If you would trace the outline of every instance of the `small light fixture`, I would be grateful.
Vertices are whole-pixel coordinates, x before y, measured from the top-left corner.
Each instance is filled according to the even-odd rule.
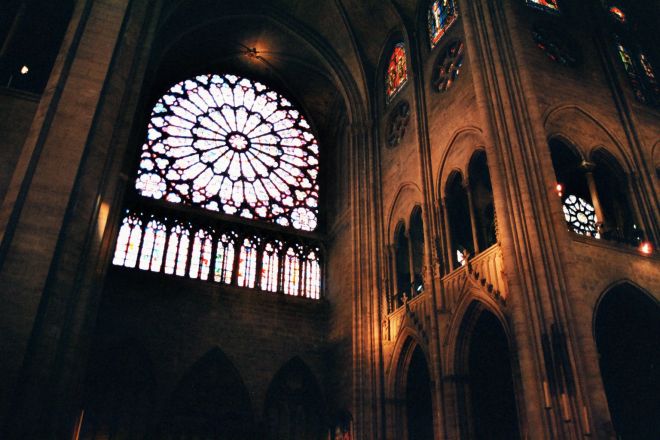
[[[559,197],[561,197],[563,193],[563,187],[561,183],[557,183],[556,186],[556,190]]]
[[[643,241],[645,242],[640,243],[639,250],[642,254],[647,255],[649,255],[653,253],[653,248],[652,244],[648,241]]]
[[[24,65],[23,65],[20,70],[20,73],[23,75],[27,74],[29,71],[29,70],[28,66]]]

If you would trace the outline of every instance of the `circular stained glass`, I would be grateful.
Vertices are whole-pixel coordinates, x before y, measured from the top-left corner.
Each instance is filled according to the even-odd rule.
[[[436,71],[436,77],[434,84],[437,91],[442,92],[447,91],[458,77],[463,64],[464,56],[464,52],[463,43],[460,41],[456,41],[451,43],[439,59]]]
[[[143,196],[191,205],[252,219],[261,219],[302,230],[311,231],[317,227],[319,146],[309,124],[291,102],[259,82],[233,75],[201,75],[174,85],[154,106],[148,128],[147,140],[143,147],[135,189]]]
[[[579,234],[591,236],[596,238],[600,238],[597,227],[598,220],[596,216],[594,207],[585,200],[579,197],[573,195],[569,195],[564,202],[563,209],[566,221],[574,232]]]

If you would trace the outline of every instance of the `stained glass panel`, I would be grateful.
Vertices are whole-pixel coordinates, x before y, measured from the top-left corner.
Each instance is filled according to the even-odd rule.
[[[455,7],[454,0],[435,0],[430,5],[427,16],[427,25],[432,50],[456,19],[458,14]]]
[[[591,236],[596,238],[600,238],[597,226],[598,220],[596,216],[594,207],[585,200],[574,195],[569,195],[565,200],[563,206],[563,213],[564,211],[566,221],[573,231],[579,234]]]
[[[235,238],[230,234],[223,234],[217,244],[216,256],[214,270],[214,280],[217,282],[221,282],[230,285],[232,276],[234,260],[234,246]]]
[[[237,276],[237,281],[239,286],[253,288],[255,284],[256,275],[257,253],[256,243],[254,239],[245,238],[240,250],[238,271]]]
[[[407,71],[406,49],[403,43],[399,43],[395,45],[389,60],[386,76],[386,96],[388,101],[401,90],[407,81],[408,76]]]
[[[117,240],[115,254],[113,260],[113,264],[129,267],[134,267],[137,260],[142,232],[141,227],[142,223],[140,219],[134,216],[126,216],[123,221]]]
[[[624,12],[619,8],[615,6],[613,6],[609,8],[609,10],[610,14],[618,21],[622,23],[626,23],[626,17]]]
[[[558,12],[560,11],[557,0],[527,0],[527,4],[533,7],[544,10],[554,12]]]
[[[459,76],[463,63],[463,59],[464,47],[462,41],[458,40],[449,45],[444,54],[439,58],[436,76],[434,83],[437,91],[442,92],[448,90]]]
[[[261,279],[260,281],[261,289],[270,292],[277,292],[278,286],[279,260],[279,243],[275,244],[269,243],[264,247],[262,259]]]
[[[199,278],[203,280],[207,280],[210,269],[210,265],[212,248],[212,240],[211,236],[207,231],[199,230],[195,235],[191,253],[189,273],[190,278]]]
[[[635,96],[640,102],[647,103],[648,101],[645,95],[641,79],[637,67],[636,67],[630,52],[618,39],[616,43],[618,53],[634,92]]]
[[[304,284],[304,292],[303,296],[314,299],[319,299],[320,295],[320,265],[316,254],[313,250],[307,256],[305,261],[304,274],[305,279]]]
[[[288,248],[285,256],[283,290],[285,294],[297,296],[299,294],[300,272],[300,258],[293,248]]]
[[[162,223],[156,220],[150,220],[145,229],[140,257],[139,268],[144,270],[159,271],[162,263],[164,249],[166,238],[166,228]]]
[[[153,109],[136,181],[136,188],[142,196],[201,207],[247,218],[266,220],[297,229],[311,231],[317,227],[319,146],[309,124],[292,103],[263,84],[233,75],[201,75],[175,85],[157,102]]]

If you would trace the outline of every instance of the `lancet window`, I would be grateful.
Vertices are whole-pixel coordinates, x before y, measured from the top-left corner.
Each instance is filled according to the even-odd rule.
[[[321,251],[315,239],[299,236],[296,231],[315,231],[318,224],[318,197],[319,147],[309,123],[290,101],[261,83],[234,75],[200,75],[173,85],[154,105],[142,150],[135,183],[136,197],[128,197],[131,202],[122,221],[113,261],[117,265],[241,287],[319,299],[321,287]],[[259,221],[275,225],[263,228],[258,225]],[[203,210],[218,212],[204,215]],[[184,204],[197,210],[183,209]]]
[[[386,97],[388,102],[401,90],[408,80],[408,74],[406,52],[405,45],[402,43],[398,43],[394,47],[390,56],[386,73],[385,80]]]
[[[526,0],[528,5],[548,12],[558,13],[560,10],[557,0]]]
[[[435,0],[430,3],[427,15],[427,25],[431,48],[432,49],[437,45],[440,40],[445,34],[449,28],[455,21],[457,19],[458,15],[454,0]]]

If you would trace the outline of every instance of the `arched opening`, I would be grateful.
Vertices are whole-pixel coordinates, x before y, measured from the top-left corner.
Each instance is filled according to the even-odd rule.
[[[594,172],[594,178],[604,217],[603,238],[612,240],[629,242],[636,245],[641,241],[641,231],[637,230],[629,197],[627,176],[615,158],[609,153],[603,149],[599,149],[594,153],[592,158],[595,165]]]
[[[633,286],[626,284],[615,287],[605,294],[597,309],[595,319],[595,338],[599,354],[601,374],[614,427],[619,439],[660,439],[660,424],[657,419],[660,414],[660,345],[657,340],[660,333],[660,308],[657,302]]]
[[[320,440],[327,437],[327,432],[324,414],[325,414],[322,394],[314,376],[305,363],[298,358],[294,358],[281,368],[270,384],[267,395],[265,409],[265,415],[267,430],[264,437],[273,440]]]
[[[582,159],[576,151],[558,139],[552,139],[549,144],[553,166],[555,172],[557,183],[556,189],[562,201],[564,216],[569,229],[576,233],[600,238],[600,229],[599,225],[602,220],[602,214],[598,212],[599,206],[594,206],[595,187],[593,180],[590,188],[588,178],[593,167]]]
[[[401,221],[397,227],[395,235],[395,255],[396,277],[396,291],[394,301],[395,308],[400,307],[403,303],[404,297],[409,296],[411,289],[410,260],[408,237],[406,236],[405,225]]]
[[[153,404],[153,394],[155,386],[150,360],[142,347],[133,341],[125,342],[107,347],[92,356],[86,383],[81,429],[78,438],[82,440],[90,440],[114,438],[141,438],[145,436],[149,419]]]
[[[427,362],[424,354],[421,348],[417,346],[414,351],[411,358],[406,379],[406,408],[408,440],[430,440],[434,438],[431,381]]]
[[[412,294],[414,296],[422,292],[424,288],[423,272],[424,260],[424,235],[422,213],[421,209],[418,207],[414,209],[410,219],[410,243],[412,254],[413,285]]]
[[[457,268],[464,264],[466,254],[474,254],[474,245],[471,227],[471,216],[469,208],[467,193],[462,176],[458,173],[454,173],[449,177],[446,189],[446,206],[448,218],[451,240],[451,258],[453,263],[453,267]]]
[[[182,379],[173,394],[160,429],[159,438],[178,439],[203,438],[224,439],[253,438],[253,417],[249,394],[238,372],[222,351],[216,348],[210,351],[197,362]]]
[[[496,243],[495,213],[492,187],[489,173],[486,152],[480,151],[473,155],[468,170],[470,188],[473,204],[478,245],[480,250],[484,250]]]
[[[471,438],[480,439],[515,439],[520,438],[514,388],[513,383],[510,350],[505,332],[498,318],[492,313],[486,310],[477,311],[478,316],[470,333],[467,354],[468,403],[467,408]]]

